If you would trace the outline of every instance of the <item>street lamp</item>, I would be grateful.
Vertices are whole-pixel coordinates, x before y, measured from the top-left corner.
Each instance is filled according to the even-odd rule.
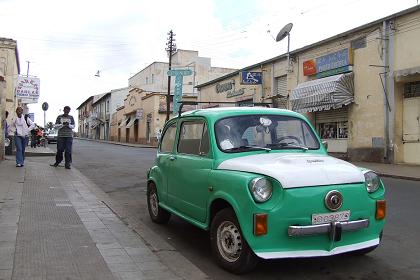
[[[293,26],[293,24],[292,23],[288,23],[280,30],[276,37],[276,42],[278,42],[285,38],[287,35],[288,40],[287,51],[287,64],[288,66],[287,71],[289,72],[291,71],[290,66],[290,54],[289,50],[290,46],[290,32]]]

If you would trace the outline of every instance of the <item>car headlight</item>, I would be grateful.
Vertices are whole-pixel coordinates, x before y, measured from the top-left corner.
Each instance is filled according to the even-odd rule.
[[[364,173],[366,187],[368,192],[371,193],[375,192],[379,187],[380,183],[380,181],[379,176],[375,173],[371,171]]]
[[[264,178],[258,177],[259,178],[254,178],[249,184],[249,189],[255,201],[261,203],[266,201],[271,198],[272,192],[272,186],[270,181]]]

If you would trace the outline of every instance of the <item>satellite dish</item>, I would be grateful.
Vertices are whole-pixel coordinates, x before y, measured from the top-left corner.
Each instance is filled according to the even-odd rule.
[[[279,32],[276,37],[276,42],[278,42],[285,38],[289,33],[291,30],[293,26],[293,24],[291,23],[289,23],[285,25]]]

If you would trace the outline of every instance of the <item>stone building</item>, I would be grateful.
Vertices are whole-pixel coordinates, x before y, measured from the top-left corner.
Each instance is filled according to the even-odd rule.
[[[420,5],[411,8],[304,47],[290,52],[290,57],[286,54],[255,64],[216,79],[198,85],[198,99],[203,102],[215,101],[232,102],[239,106],[262,102],[271,104],[275,107],[289,109],[303,113],[309,117],[322,139],[328,142],[328,151],[338,156],[356,161],[360,160],[382,162],[409,163],[420,164],[420,50],[418,46],[420,42]],[[218,106],[212,104],[202,106]]]
[[[10,121],[18,105],[18,101],[15,96],[15,87],[18,75],[20,74],[20,67],[18,51],[17,47],[17,43],[15,40],[4,38],[0,38],[0,126],[2,130],[2,133],[0,133],[0,160],[4,160],[4,142],[3,125],[5,117],[5,113],[6,109],[9,113],[8,121]]]
[[[129,78],[129,92],[124,102],[124,106],[120,107],[112,118],[111,124],[111,139],[115,141],[149,144],[155,144],[160,129],[162,129],[166,119],[166,99],[168,88],[168,71],[169,65],[165,62],[154,62],[133,76]],[[235,71],[235,69],[226,68],[212,67],[210,58],[202,57],[198,56],[198,52],[189,50],[179,50],[172,56],[172,65],[171,69],[187,69],[191,70],[191,75],[184,76],[182,84],[182,98],[185,100],[197,100],[197,94],[196,85]],[[170,112],[172,115],[173,107],[172,100],[175,87],[175,80],[172,76],[171,81],[171,99]],[[191,107],[187,107],[184,109],[191,109]]]

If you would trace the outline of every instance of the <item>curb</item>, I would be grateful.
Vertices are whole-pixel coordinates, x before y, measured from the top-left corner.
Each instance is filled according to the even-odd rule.
[[[75,137],[75,139],[89,141],[103,143],[116,145],[132,147],[139,148],[157,148],[157,146],[148,145],[136,144],[131,143],[127,143],[112,141],[101,140],[95,139],[85,138]]]
[[[378,172],[377,173],[378,175],[383,177],[399,179],[408,180],[416,181],[420,181],[420,178],[407,176],[399,175],[389,174]]]

